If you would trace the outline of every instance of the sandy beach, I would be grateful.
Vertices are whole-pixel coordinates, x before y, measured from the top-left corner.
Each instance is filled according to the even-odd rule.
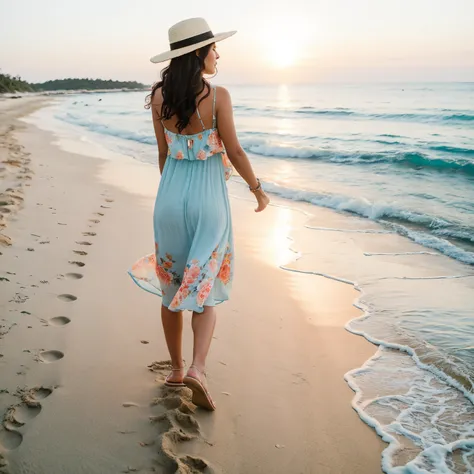
[[[343,378],[345,373],[362,365],[377,350],[375,346],[343,329],[345,324],[362,313],[352,305],[359,294],[351,285],[321,277],[284,271],[279,267],[293,260],[291,234],[308,216],[277,204],[258,216],[253,211],[254,205],[230,182],[236,250],[236,273],[231,300],[218,308],[218,321],[208,367],[210,388],[219,407],[215,413],[205,412],[191,405],[188,390],[165,389],[162,384],[167,372],[167,352],[159,318],[160,299],[137,289],[125,271],[136,259],[152,251],[152,211],[159,178],[158,168],[124,159],[106,160],[65,151],[56,146],[54,135],[17,120],[45,104],[46,98],[0,100],[0,228],[0,409],[3,419],[0,435],[0,472],[46,474],[93,474],[137,472],[317,474],[332,473],[369,474],[381,472],[381,452],[385,445],[350,407],[354,394]],[[191,327],[185,324],[185,361],[191,358]],[[320,253],[325,254],[324,240],[320,241]]]

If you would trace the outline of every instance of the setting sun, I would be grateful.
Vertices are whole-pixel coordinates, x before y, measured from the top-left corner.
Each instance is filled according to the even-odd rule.
[[[287,41],[274,41],[266,45],[266,56],[269,62],[274,66],[278,68],[286,68],[294,65],[297,61],[298,57],[297,58],[298,49],[295,44]]]
[[[267,29],[262,31],[261,40],[263,57],[269,65],[279,69],[285,69],[296,65],[304,55],[310,43],[311,29],[304,18],[298,17],[278,17],[269,19]],[[299,33],[296,36],[295,32]]]

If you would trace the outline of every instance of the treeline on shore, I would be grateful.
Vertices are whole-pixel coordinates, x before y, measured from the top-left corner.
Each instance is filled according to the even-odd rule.
[[[18,76],[14,77],[7,74],[0,73],[0,93],[30,92],[34,92],[32,85],[27,82],[23,80]]]
[[[48,91],[71,90],[97,90],[118,89],[141,90],[146,89],[148,86],[135,81],[123,81],[83,78],[71,78],[52,80],[41,83],[29,83],[25,81],[19,76],[12,76],[8,74],[0,73],[0,93],[36,92]]]

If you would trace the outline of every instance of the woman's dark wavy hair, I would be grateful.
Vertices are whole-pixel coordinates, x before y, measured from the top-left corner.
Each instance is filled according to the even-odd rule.
[[[210,95],[210,85],[202,76],[202,72],[204,68],[204,61],[210,50],[213,44],[210,44],[199,49],[198,54],[194,51],[179,57],[172,59],[169,65],[161,71],[161,80],[153,85],[151,93],[146,98],[145,108],[149,109],[152,105],[154,95],[159,88],[162,88],[163,101],[160,116],[161,120],[168,120],[176,114],[177,119],[176,126],[179,132],[186,128],[199,103]],[[197,103],[196,99],[206,87],[207,93]]]

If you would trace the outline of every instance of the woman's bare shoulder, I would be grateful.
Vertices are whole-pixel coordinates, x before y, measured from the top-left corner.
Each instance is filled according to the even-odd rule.
[[[227,88],[226,88],[223,86],[216,86],[216,90],[217,96],[228,98],[230,98],[230,93]]]
[[[222,86],[216,86],[216,95],[217,109],[231,105],[231,97],[230,93],[227,88],[226,88]]]
[[[155,106],[161,106],[161,105],[163,101],[162,88],[160,87],[158,88],[157,88],[153,96],[152,103]]]

